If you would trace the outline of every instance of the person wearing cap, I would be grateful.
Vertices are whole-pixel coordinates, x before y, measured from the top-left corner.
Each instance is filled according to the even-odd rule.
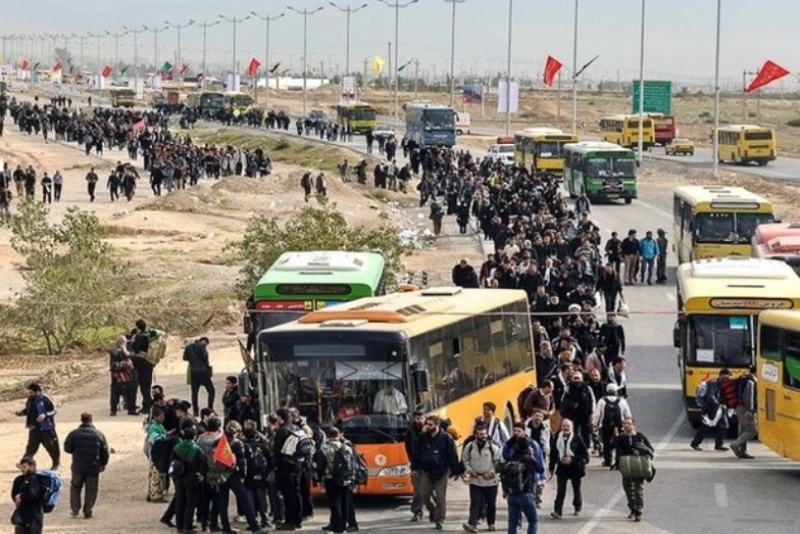
[[[659,228],[657,231],[657,236],[656,241],[658,246],[659,252],[657,259],[656,278],[656,284],[663,284],[667,281],[666,272],[666,265],[668,242],[665,230]]]
[[[622,430],[622,421],[632,417],[631,411],[627,400],[618,395],[618,388],[616,384],[610,383],[606,387],[606,395],[599,400],[592,416],[592,426],[599,430],[601,442],[602,442],[603,466],[608,467],[612,466],[612,456],[615,440]],[[607,411],[616,411],[619,418],[612,415],[606,416]]]

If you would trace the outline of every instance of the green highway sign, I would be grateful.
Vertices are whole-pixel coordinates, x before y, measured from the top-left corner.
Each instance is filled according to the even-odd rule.
[[[672,93],[671,89],[672,85],[670,81],[648,80],[644,80],[644,112],[653,113],[662,113],[666,115],[671,115],[671,101]],[[639,97],[640,93],[639,80],[633,82],[632,114],[639,114]]]

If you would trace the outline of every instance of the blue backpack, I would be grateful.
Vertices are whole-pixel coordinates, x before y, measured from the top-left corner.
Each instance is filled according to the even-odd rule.
[[[57,472],[46,470],[36,472],[40,487],[40,492],[42,499],[44,513],[49,513],[53,511],[58,501],[63,489],[63,482],[60,476]]]

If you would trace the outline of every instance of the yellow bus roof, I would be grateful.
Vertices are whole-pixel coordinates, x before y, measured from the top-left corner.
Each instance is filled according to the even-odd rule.
[[[800,332],[800,311],[780,310],[768,310],[759,314],[759,325],[769,325]]]
[[[441,287],[409,292],[395,293],[377,297],[369,297],[347,302],[315,311],[306,315],[299,320],[272,328],[267,331],[282,334],[323,329],[350,329],[358,328],[371,331],[393,332],[402,331],[411,337],[455,323],[469,316],[482,314],[513,303],[519,303],[525,307],[524,323],[528,324],[527,309],[527,296],[523,290],[493,289],[466,289],[455,287]]]
[[[748,309],[791,308],[800,305],[800,280],[790,266],[783,262],[765,259],[732,256],[724,258],[715,258],[698,260],[683,264],[677,269],[677,278],[680,297],[687,311],[715,309],[719,310]]]
[[[675,189],[674,195],[695,206],[707,209],[723,208],[727,210],[736,210],[737,206],[741,209],[748,210],[753,210],[755,204],[761,207],[768,207],[768,211],[772,212],[772,203],[767,199],[740,187],[735,187],[712,185],[705,186],[680,186]]]
[[[735,132],[751,130],[770,130],[772,129],[756,125],[736,124],[719,127],[719,131],[735,131]]]
[[[556,128],[544,127],[532,127],[514,133],[513,135],[516,137],[535,139],[545,139],[550,136],[557,136],[559,140],[563,140],[569,142],[578,142],[578,135],[569,133]]]
[[[609,120],[621,120],[638,119],[640,115],[636,114],[618,114],[609,116],[601,117],[600,121]],[[644,119],[651,118],[648,114],[644,114]]]

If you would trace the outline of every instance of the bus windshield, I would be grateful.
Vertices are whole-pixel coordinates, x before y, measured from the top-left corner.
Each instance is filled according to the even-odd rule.
[[[403,441],[408,423],[409,401],[403,346],[401,342],[362,333],[358,336],[341,334],[296,338],[275,334],[266,338],[268,395],[273,406],[286,405],[296,407],[310,424],[342,424],[349,439],[357,443],[378,443]]]
[[[753,347],[752,342],[753,322],[757,318],[745,315],[690,315],[688,319],[689,325],[689,341],[686,356],[687,362],[701,364],[714,364],[722,366],[747,366],[751,364]]]
[[[746,244],[750,242],[755,232],[755,228],[760,224],[774,222],[774,216],[768,213],[746,214],[726,212],[719,212],[715,213],[701,213],[696,216],[695,231],[695,240],[699,243],[712,243],[721,242]]]
[[[592,160],[588,160],[586,164],[586,174],[591,177],[601,177],[599,178],[614,177],[633,176],[635,165],[633,160],[605,159],[596,159]]]
[[[376,118],[376,114],[375,110],[369,109],[357,109],[359,108],[349,110],[349,115],[351,119],[360,120],[370,120]]]
[[[202,94],[200,98],[200,102],[201,106],[206,107],[222,107],[224,98],[222,94]]]
[[[559,158],[563,157],[562,152],[562,145],[557,142],[536,142],[536,156],[539,158]]]
[[[453,111],[449,109],[444,110],[425,110],[423,117],[424,127],[436,130],[443,129],[451,129],[455,128],[455,117]]]

